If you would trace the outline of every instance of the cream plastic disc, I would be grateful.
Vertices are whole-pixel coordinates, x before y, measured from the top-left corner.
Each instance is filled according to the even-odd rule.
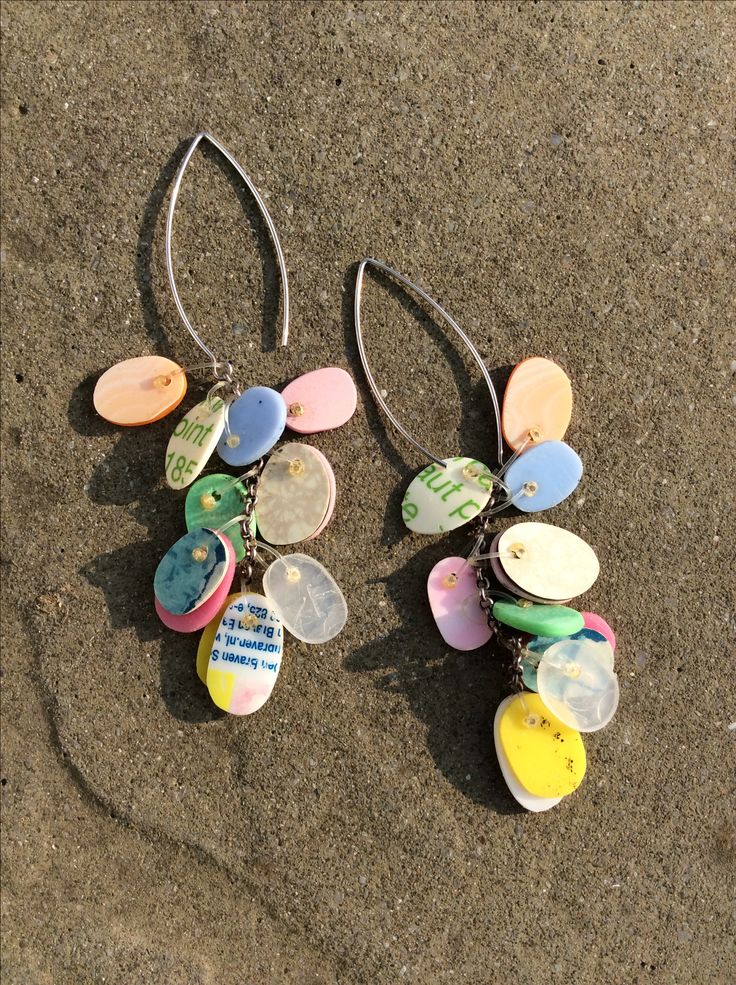
[[[319,460],[323,463],[328,479],[330,490],[330,498],[326,512],[319,526],[306,540],[313,540],[318,537],[329,523],[333,514],[336,501],[336,497],[337,487],[334,473],[331,464],[325,455],[318,448],[312,448],[312,450]]]
[[[544,600],[553,601],[567,601],[587,591],[595,582],[599,573],[599,563],[594,551],[582,538],[562,528],[539,522],[522,522],[509,527],[500,537],[498,543],[499,559],[505,574],[525,592]]]
[[[260,478],[256,514],[258,528],[263,539],[274,545],[288,545],[309,539],[321,526],[329,508],[332,496],[330,479],[322,457],[309,445],[291,442],[282,445],[269,459]]]
[[[340,588],[327,570],[317,560],[302,554],[291,554],[275,560],[267,569],[263,577],[263,591],[279,612],[283,625],[292,635],[306,643],[321,644],[335,637],[343,628],[347,620],[348,607]]]
[[[494,743],[499,765],[508,788],[514,798],[522,807],[532,812],[542,812],[550,809],[560,803],[563,797],[541,797],[533,795],[520,784],[512,770],[502,744],[499,740],[499,723],[509,704],[518,699],[518,695],[511,695],[503,700],[498,707],[494,720]]]
[[[613,670],[613,651],[607,640],[573,639],[562,639],[546,649],[537,669],[537,685],[540,698],[553,714],[569,727],[581,732],[596,731],[606,726],[613,718],[619,702],[619,688],[617,676]]]

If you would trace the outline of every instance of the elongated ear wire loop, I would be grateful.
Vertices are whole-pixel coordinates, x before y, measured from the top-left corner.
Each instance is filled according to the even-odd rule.
[[[371,371],[368,361],[363,339],[360,311],[365,268],[370,265],[382,271],[403,284],[415,293],[433,308],[446,323],[450,325],[463,341],[474,360],[480,369],[489,391],[495,415],[497,447],[497,460],[500,467],[503,461],[503,444],[501,432],[501,421],[498,400],[490,374],[474,344],[450,315],[420,287],[392,268],[378,260],[366,256],[360,263],[356,278],[354,301],[355,332],[361,363],[374,398],[387,417],[400,434],[422,454],[441,467],[445,467],[444,460],[435,455],[413,437],[392,412],[381,394]]]
[[[288,344],[289,320],[289,300],[288,277],[282,247],[273,221],[263,199],[252,181],[232,154],[217,140],[210,134],[204,131],[197,134],[183,158],[173,184],[166,223],[165,252],[168,277],[172,294],[179,316],[195,342],[211,361],[215,378],[225,382],[232,382],[232,366],[229,362],[219,360],[194,328],[182,304],[176,284],[173,264],[172,247],[174,213],[185,170],[194,152],[201,141],[206,140],[226,159],[245,183],[254,199],[268,228],[278,260],[283,292],[283,302],[282,347]]]

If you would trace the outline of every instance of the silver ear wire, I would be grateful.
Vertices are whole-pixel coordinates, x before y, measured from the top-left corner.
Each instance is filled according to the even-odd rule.
[[[413,437],[391,411],[377,386],[369,365],[363,339],[360,313],[364,273],[366,266],[371,265],[397,280],[413,291],[436,311],[454,330],[462,340],[481,371],[489,391],[494,411],[496,427],[498,465],[502,465],[503,445],[501,433],[500,411],[496,392],[488,370],[479,352],[466,334],[448,313],[420,287],[389,266],[373,258],[367,257],[360,262],[356,278],[354,301],[354,311],[356,340],[361,361],[369,386],[376,401],[398,432],[420,452],[432,461],[444,467],[444,460],[436,456]]]
[[[172,249],[173,222],[176,203],[185,170],[194,152],[201,141],[206,140],[226,159],[242,179],[252,195],[268,228],[278,260],[283,292],[283,308],[282,347],[288,344],[289,318],[289,301],[288,278],[283,253],[275,225],[261,196],[252,181],[231,153],[209,133],[203,131],[196,135],[183,158],[173,184],[166,223],[165,250],[168,277],[172,293],[180,318],[196,343],[211,361],[215,377],[226,381],[232,379],[232,367],[230,363],[219,360],[193,327],[182,304],[176,285],[173,266]]]

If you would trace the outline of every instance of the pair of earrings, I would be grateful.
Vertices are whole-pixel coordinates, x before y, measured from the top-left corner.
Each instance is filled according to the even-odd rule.
[[[562,440],[572,417],[572,386],[565,372],[551,360],[533,356],[516,365],[508,381],[501,412],[492,379],[476,347],[451,316],[421,288],[383,262],[367,257],[360,265],[356,279],[354,307],[357,346],[368,384],[376,401],[396,429],[431,463],[412,480],[402,502],[402,517],[408,529],[421,534],[440,534],[472,523],[474,537],[467,555],[443,558],[429,573],[427,588],[430,607],[439,632],[450,647],[469,652],[494,641],[509,654],[511,694],[500,703],[494,718],[494,743],[501,771],[513,797],[533,813],[550,809],[580,785],[587,765],[581,733],[599,730],[610,722],[618,706],[619,688],[614,666],[615,635],[603,617],[571,608],[568,603],[589,589],[599,576],[599,563],[594,551],[584,540],[563,528],[536,521],[515,522],[503,532],[494,532],[494,516],[512,507],[531,515],[558,505],[575,490],[584,470],[578,454]],[[434,454],[413,437],[389,408],[373,377],[366,355],[361,322],[361,303],[364,272],[371,265],[417,294],[458,334],[483,375],[495,420],[496,442],[494,467],[467,456],[445,458]],[[504,438],[513,452],[504,464]]]
[[[450,315],[421,288],[383,262],[367,257],[359,265],[355,288],[355,331],[360,358],[373,397],[394,426],[431,463],[410,483],[402,504],[403,521],[416,534],[440,534],[473,523],[473,541],[466,555],[443,558],[430,572],[427,587],[431,611],[444,641],[458,650],[474,650],[493,640],[509,653],[511,694],[500,703],[494,721],[495,748],[505,781],[516,800],[529,811],[546,811],[578,787],[587,769],[581,733],[603,728],[615,714],[619,695],[614,665],[615,636],[603,617],[571,608],[567,603],[589,589],[598,577],[599,565],[593,549],[570,531],[544,523],[525,520],[495,534],[493,518],[510,507],[531,515],[559,504],[576,489],[584,471],[579,456],[563,440],[572,414],[572,387],[564,371],[550,360],[532,356],[511,372],[501,412],[493,381],[476,347]],[[180,318],[208,361],[213,380],[209,393],[177,424],[166,451],[165,476],[172,489],[188,489],[184,510],[187,533],[163,556],[154,579],[155,610],[168,628],[183,632],[201,631],[196,668],[217,707],[235,714],[252,714],[270,698],[281,665],[284,628],[307,643],[323,643],[339,634],[347,619],[347,606],[337,583],[320,563],[300,552],[283,556],[274,548],[315,538],[329,522],[335,503],[335,476],[324,454],[310,445],[290,441],[273,450],[287,426],[297,434],[312,434],[346,424],[356,409],[356,390],[350,375],[332,366],[294,379],[281,393],[262,385],[240,390],[231,361],[218,359],[192,326],[177,291],[172,258],[173,215],[184,172],[199,142],[207,139],[236,170],[253,195],[271,235],[279,263],[283,295],[282,346],[288,343],[289,295],[285,263],[275,226],[259,193],[234,157],[209,134],[201,133],[187,151],[174,182],[166,226],[166,257],[169,282]],[[375,382],[364,348],[360,309],[365,269],[372,265],[417,294],[457,333],[483,374],[495,421],[496,443],[494,467],[469,456],[439,457],[417,441],[392,412]],[[181,404],[187,388],[186,370],[172,360],[151,356],[121,362],[102,375],[93,394],[96,411],[113,423],[131,426],[157,421]],[[248,467],[242,475],[203,472],[214,451],[228,467]],[[250,590],[256,566],[263,562],[262,594]],[[237,567],[241,590],[230,593]],[[504,463],[504,437],[513,454]]]
[[[275,448],[287,427],[297,435],[308,435],[343,426],[355,412],[358,396],[351,375],[337,366],[314,370],[290,382],[281,393],[260,384],[241,389],[232,362],[218,358],[193,327],[176,287],[172,247],[175,207],[186,168],[199,143],[206,140],[228,161],[250,190],[269,231],[279,264],[283,298],[282,346],[288,345],[289,297],[287,269],[276,228],[260,194],[234,156],[209,133],[198,134],[184,155],[173,185],[166,224],[165,256],[169,284],[180,319],[207,359],[206,364],[184,368],[172,360],[157,356],[134,357],[110,367],[98,380],[93,399],[96,411],[109,422],[130,427],[158,421],[180,405],[187,390],[187,372],[209,369],[213,379],[208,394],[179,421],[168,442],[164,467],[166,482],[173,490],[188,490],[183,510],[187,532],[168,550],[157,567],[154,580],[154,602],[157,615],[168,628],[183,633],[202,631],[195,667],[216,706],[235,715],[251,714],[268,701],[281,667],[284,628],[303,642],[321,644],[337,635],[347,622],[347,604],[335,580],[319,562],[303,553],[280,554],[275,548],[315,539],[329,523],[335,506],[336,484],[331,464],[319,449],[303,442],[287,441]],[[215,451],[225,466],[247,471],[235,476],[221,470],[204,472]],[[257,563],[264,565],[261,594],[251,589]]]

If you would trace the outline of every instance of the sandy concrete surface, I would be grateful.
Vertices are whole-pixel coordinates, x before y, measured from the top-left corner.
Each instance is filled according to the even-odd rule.
[[[114,983],[525,985],[726,985],[736,977],[731,906],[734,886],[733,763],[732,442],[734,4],[720,3],[2,3],[2,108],[3,498],[3,985]],[[582,534],[600,553],[602,576],[580,603],[606,616],[619,633],[620,712],[608,729],[587,737],[588,773],[580,791],[539,817],[518,811],[505,789],[492,748],[492,717],[505,687],[497,654],[448,652],[432,623],[425,592],[427,572],[440,557],[466,549],[466,532],[426,539],[404,529],[397,504],[421,459],[383,424],[358,369],[351,311],[356,262],[367,253],[390,262],[425,286],[471,334],[501,383],[512,364],[533,353],[556,358],[572,376],[576,404],[568,437],[587,467],[577,493],[543,518]],[[175,256],[184,303],[209,342],[238,362],[242,381],[274,386],[330,362],[353,370],[360,389],[359,411],[347,427],[312,439],[335,465],[339,499],[332,525],[307,550],[334,571],[352,607],[348,628],[331,644],[311,648],[290,639],[273,699],[250,720],[218,715],[194,675],[196,639],[165,632],[153,614],[151,580],[160,556],[183,531],[182,499],[163,484],[164,451],[175,417],[142,429],[116,429],[94,415],[90,394],[99,372],[125,357],[159,352],[195,364],[199,354],[178,323],[163,269],[164,217],[173,175],[189,139],[206,127],[234,151],[268,200],[286,252],[293,300],[292,343],[277,348],[278,280],[263,226],[235,178],[210,152],[197,153],[181,193]],[[491,458],[493,424],[477,368],[407,295],[370,276],[364,314],[370,357],[393,405],[432,449]],[[207,386],[192,378],[186,408]]]

